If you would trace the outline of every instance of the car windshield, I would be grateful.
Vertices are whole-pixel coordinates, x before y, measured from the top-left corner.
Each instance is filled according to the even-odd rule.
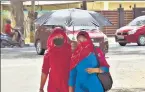
[[[81,30],[86,30],[87,31],[88,30],[99,29],[99,27],[91,26],[75,26],[74,29],[74,31]],[[73,27],[67,27],[65,28],[71,31],[73,31]]]
[[[136,18],[127,25],[129,26],[140,26],[145,25],[145,16],[140,16],[142,17],[138,17]]]

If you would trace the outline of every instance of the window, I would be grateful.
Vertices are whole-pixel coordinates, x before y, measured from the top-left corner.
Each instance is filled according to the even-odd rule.
[[[140,26],[145,25],[145,16],[140,16],[142,17],[138,17],[136,18],[127,25],[129,26]]]

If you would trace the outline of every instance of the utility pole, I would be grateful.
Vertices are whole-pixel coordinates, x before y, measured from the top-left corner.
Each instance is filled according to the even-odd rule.
[[[87,1],[85,0],[86,1],[82,1],[82,8],[83,10],[87,10]]]
[[[32,5],[31,9],[34,13],[35,11],[35,1],[31,1],[31,5]]]
[[[34,41],[34,21],[35,17],[34,19],[35,14],[34,16],[35,12],[35,1],[31,1],[31,8],[30,15],[31,13],[30,20],[30,42],[33,43]]]
[[[0,32],[3,32],[3,23],[2,14],[0,17],[1,21],[0,27],[1,29],[0,28],[1,31]],[[0,6],[1,14],[3,10],[2,1],[0,1]]]

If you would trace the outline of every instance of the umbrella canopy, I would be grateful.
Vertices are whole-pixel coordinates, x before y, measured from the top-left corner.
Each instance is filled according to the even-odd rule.
[[[50,11],[46,13],[41,16],[35,20],[35,24],[39,24],[40,25],[44,24],[47,20],[47,18],[48,20],[50,16],[53,12]]]
[[[34,22],[39,23],[43,24],[42,23],[45,25],[55,25],[70,26],[101,26],[112,25],[110,21],[106,18],[100,14],[96,12],[92,11],[83,10],[79,9],[63,9],[61,10],[57,10],[53,11],[50,13],[45,14],[39,18],[37,18],[39,19]]]
[[[93,11],[89,11],[89,12],[94,19],[95,17],[95,20],[100,24],[98,25],[105,26],[111,26],[112,24],[109,20],[102,15],[98,13]]]

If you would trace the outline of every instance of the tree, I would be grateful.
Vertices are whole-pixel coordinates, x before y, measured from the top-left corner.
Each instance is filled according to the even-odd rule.
[[[85,0],[86,1],[82,1],[82,9],[87,10],[87,1]]]
[[[23,2],[22,1],[18,1],[12,0],[10,1],[11,3],[11,11],[12,17],[16,24],[15,26],[21,27],[23,29],[21,31],[24,36],[24,17],[23,6]]]

